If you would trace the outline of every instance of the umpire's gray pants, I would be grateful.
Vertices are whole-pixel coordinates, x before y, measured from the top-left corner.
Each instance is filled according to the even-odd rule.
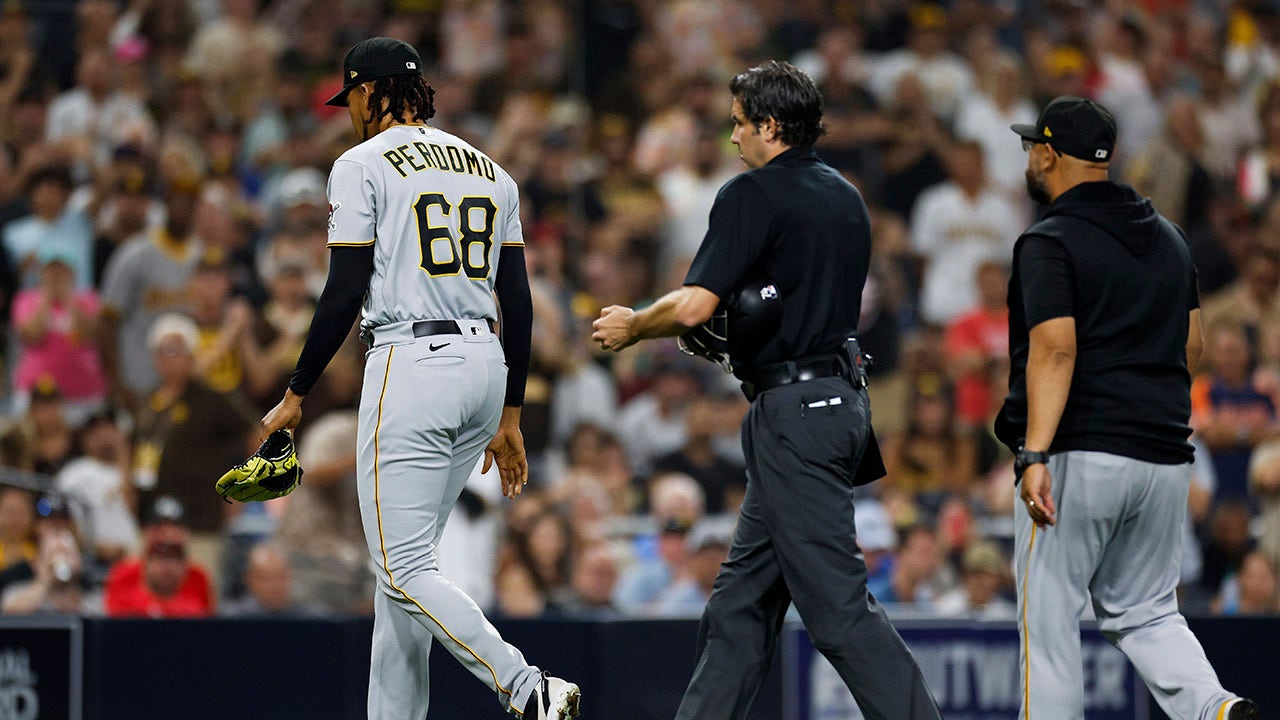
[[[1071,451],[1052,455],[1049,464],[1057,524],[1037,529],[1019,500],[1015,508],[1017,593],[1019,601],[1021,720],[1083,720],[1084,688],[1079,622],[1090,598],[1103,635],[1129,658],[1165,713],[1175,720],[1220,720],[1219,711],[1235,696],[1224,690],[1201,647],[1178,610],[1175,592],[1179,577],[1180,528],[1185,515],[1191,465],[1161,465],[1101,452]]]
[[[701,621],[696,667],[676,720],[741,720],[746,717],[768,669],[787,608],[793,601],[815,645],[837,670],[868,720],[937,720],[940,716],[911,654],[868,589],[866,567],[856,541],[851,474],[867,445],[870,422],[867,394],[839,378],[827,378],[774,388],[755,399],[743,423],[742,437],[748,464],[748,486],[728,558],[721,568]]]

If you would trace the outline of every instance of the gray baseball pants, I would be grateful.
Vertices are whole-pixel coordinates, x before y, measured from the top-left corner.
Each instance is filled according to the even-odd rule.
[[[362,521],[377,580],[368,708],[370,720],[422,720],[428,709],[428,656],[433,638],[497,695],[503,708],[519,716],[540,678],[540,671],[527,663],[519,650],[504,641],[473,600],[439,573],[435,550],[454,504],[499,423],[505,390],[506,369],[502,347],[484,321],[458,321],[466,333],[414,338],[409,322],[377,329],[367,357],[359,414],[357,474]]]
[[[1016,558],[1015,569],[1019,607],[1021,699],[1020,720],[1084,720],[1084,687],[1079,622],[1089,600],[1104,636],[1129,658],[1165,713],[1175,720],[1219,720],[1223,707],[1236,696],[1223,689],[1201,646],[1179,612],[1175,592],[1179,577],[1180,527],[1185,515],[1192,465],[1160,465],[1102,452],[1071,451],[1052,455],[1049,464],[1057,524],[1037,529],[1019,499],[1015,511]]]

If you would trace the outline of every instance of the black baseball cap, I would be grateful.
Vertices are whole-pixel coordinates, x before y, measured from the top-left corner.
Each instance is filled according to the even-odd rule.
[[[1010,126],[1013,131],[1026,140],[1037,143],[1046,143],[1059,152],[1077,158],[1092,161],[1109,161],[1113,153],[1117,134],[1115,119],[1106,108],[1094,101],[1074,96],[1060,96],[1051,101],[1043,110],[1034,125],[1024,124],[1014,124]]]
[[[362,83],[384,77],[399,75],[420,75],[422,71],[422,62],[418,52],[409,43],[386,37],[374,37],[359,42],[348,51],[343,62],[343,77],[344,85],[341,91],[327,101],[325,105],[347,107],[347,95],[352,88]]]

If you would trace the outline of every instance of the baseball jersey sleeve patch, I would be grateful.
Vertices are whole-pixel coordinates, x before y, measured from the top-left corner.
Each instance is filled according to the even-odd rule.
[[[331,235],[336,232],[337,228],[336,212],[341,208],[341,202],[329,203],[328,226],[328,231]]]

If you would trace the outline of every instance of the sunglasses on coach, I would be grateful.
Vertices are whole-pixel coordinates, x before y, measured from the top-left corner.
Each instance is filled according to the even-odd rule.
[[[1022,144],[1022,149],[1028,154],[1033,146],[1039,144],[1045,144],[1057,155],[1061,158],[1061,153],[1046,142],[1042,141],[1036,141],[1023,138],[1021,142]]]

